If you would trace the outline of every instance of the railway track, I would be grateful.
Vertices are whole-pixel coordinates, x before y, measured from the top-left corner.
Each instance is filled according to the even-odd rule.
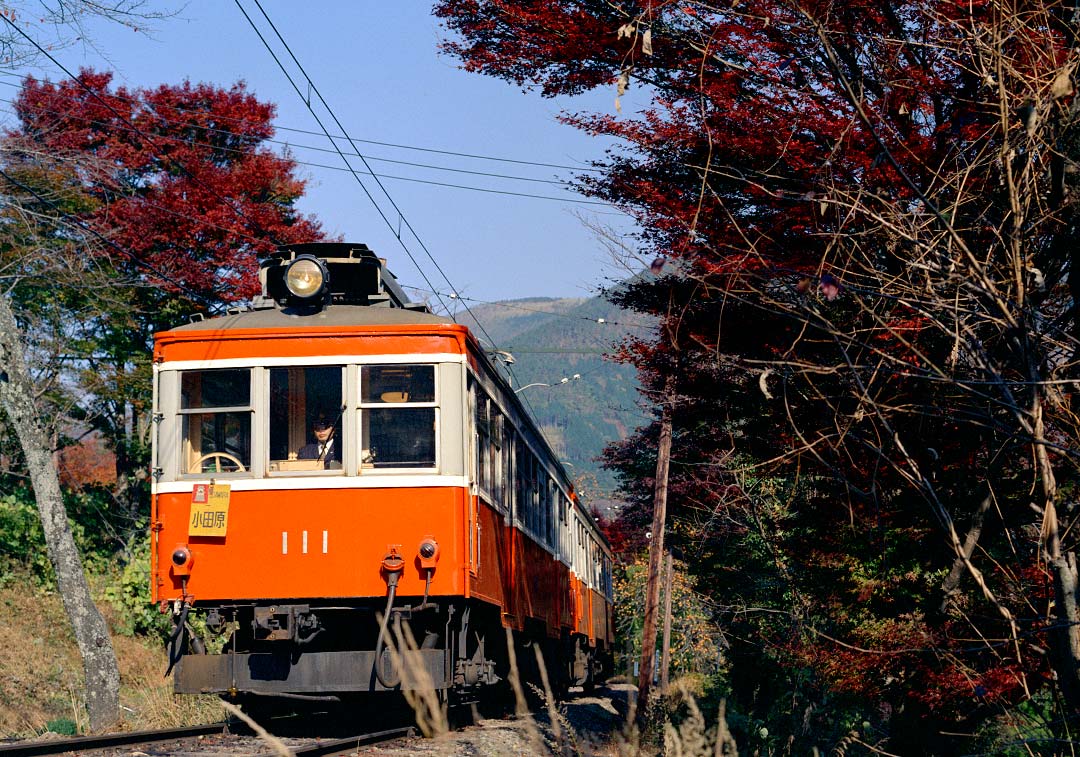
[[[258,740],[245,725],[237,722],[223,722],[207,725],[150,731],[132,732],[70,738],[39,742],[22,742],[0,746],[0,757],[30,757],[38,755],[58,755],[76,752],[82,754],[120,747],[155,744],[175,740],[179,741],[212,735],[223,737],[205,746],[205,754],[231,754],[238,750],[230,748],[231,741],[243,739],[248,751]],[[347,753],[360,746],[414,734],[416,730],[410,726],[355,735],[344,738],[328,739],[315,738],[289,740],[303,742],[288,745],[289,752],[296,757],[319,757]],[[204,751],[188,747],[183,750],[187,755]],[[273,749],[266,747],[267,753],[274,754]]]

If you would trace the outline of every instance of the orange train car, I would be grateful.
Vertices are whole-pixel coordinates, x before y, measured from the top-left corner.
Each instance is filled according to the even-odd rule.
[[[152,596],[174,619],[169,658],[177,691],[242,697],[341,698],[355,694],[430,686],[463,702],[508,678],[511,642],[526,670],[538,645],[556,689],[592,684],[610,672],[613,635],[610,549],[542,435],[468,329],[409,301],[383,262],[363,244],[285,246],[261,264],[263,294],[248,310],[195,322],[156,335],[154,359],[154,435],[152,471]],[[406,627],[414,642],[402,658],[390,649]]]

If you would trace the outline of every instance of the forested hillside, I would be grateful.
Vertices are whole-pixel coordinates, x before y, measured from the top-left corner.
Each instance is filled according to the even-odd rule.
[[[650,319],[620,310],[599,296],[590,298],[531,298],[470,307],[474,320],[467,311],[459,314],[459,321],[471,325],[478,321],[484,329],[476,332],[513,356],[510,378],[515,389],[539,383],[521,391],[521,396],[543,428],[550,443],[568,467],[582,492],[598,505],[612,494],[616,482],[612,473],[602,468],[598,459],[607,443],[626,439],[635,428],[647,422],[639,405],[634,367],[606,358],[627,334],[641,335],[647,331]],[[572,379],[564,384],[559,382],[565,377]]]

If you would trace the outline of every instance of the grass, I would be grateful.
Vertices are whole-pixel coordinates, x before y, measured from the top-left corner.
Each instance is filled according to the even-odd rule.
[[[0,736],[25,738],[50,731],[61,735],[87,731],[81,661],[59,596],[29,580],[13,579],[0,586],[0,611],[8,621],[0,625]],[[542,680],[530,684],[522,681],[514,658],[509,682],[515,701],[516,719],[533,754],[552,754],[564,757],[601,754],[622,757],[641,757],[661,752],[682,757],[728,757],[737,754],[721,708],[717,726],[708,727],[689,687],[676,683],[673,694],[653,708],[656,716],[644,736],[632,725],[633,712],[612,741],[576,728],[565,703],[555,701],[543,660],[536,649]],[[172,694],[172,680],[163,677],[167,662],[163,646],[158,640],[114,634],[112,638],[121,671],[121,721],[116,730],[143,730],[213,722],[223,718],[222,704],[217,697]],[[434,738],[448,732],[447,710],[427,678],[427,670],[408,665],[417,644],[407,633],[391,646],[397,662],[404,664],[403,679],[421,688],[408,696],[422,732]],[[535,713],[529,706],[526,694],[529,689],[542,705]],[[99,603],[108,620],[113,621],[108,603]]]
[[[569,714],[568,703],[555,701],[545,661],[537,645],[529,652],[536,655],[540,677],[538,682],[523,681],[513,637],[508,629],[506,644],[510,660],[509,687],[515,699],[515,716],[531,754],[564,757],[607,755],[614,757],[643,757],[660,753],[682,757],[735,757],[738,753],[736,743],[727,725],[724,702],[720,703],[715,725],[710,726],[697,704],[694,690],[700,682],[689,679],[676,681],[668,697],[654,702],[651,721],[643,735],[634,723],[635,710],[631,705],[621,728],[613,737],[603,738],[576,728]],[[444,703],[437,697],[426,670],[410,653],[416,650],[415,641],[405,628],[404,633],[397,633],[388,646],[403,683],[421,688],[405,695],[414,710],[418,726],[426,736],[438,738],[447,734],[447,711]],[[533,703],[539,702],[542,706],[535,710],[530,706],[530,691]]]
[[[59,596],[56,592],[43,589],[31,579],[17,577],[0,585],[0,612],[6,620],[0,626],[0,735],[7,737],[28,737],[51,731],[87,730],[83,697],[84,676],[78,650]],[[141,730],[210,722],[221,719],[222,710],[215,697],[184,697],[171,694],[172,681],[163,677],[167,663],[164,650],[159,641],[114,634],[112,638],[121,673],[121,721],[117,730]],[[99,601],[99,606],[110,621],[110,606]]]

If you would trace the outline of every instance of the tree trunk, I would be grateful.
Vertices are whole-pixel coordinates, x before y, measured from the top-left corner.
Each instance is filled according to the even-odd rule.
[[[1051,659],[1065,705],[1071,713],[1080,713],[1080,622],[1077,599],[1078,577],[1076,560],[1074,553],[1062,551],[1056,503],[1057,493],[1056,478],[1045,440],[1044,407],[1040,393],[1035,393],[1032,406],[1034,449],[1044,496],[1043,506],[1042,541],[1055,592],[1054,618],[1056,622],[1051,631],[1050,639],[1053,652]],[[1040,379],[1036,371],[1032,369],[1031,374],[1034,379]]]
[[[669,379],[661,417],[654,490],[654,510],[651,533],[646,595],[643,623],[641,665],[639,674],[637,719],[640,724],[646,723],[649,705],[649,695],[653,677],[657,628],[656,619],[659,601],[660,585],[660,568],[664,550],[664,534],[666,515],[669,462],[672,439],[672,380]]]
[[[673,570],[673,558],[670,549],[665,556],[665,574],[664,578],[665,592],[661,654],[660,692],[663,697],[668,694],[669,684],[671,624],[672,618]]]
[[[1077,567],[1075,554],[1069,552],[1050,559],[1050,566],[1055,592],[1055,603],[1056,627],[1051,636],[1052,646],[1056,660],[1055,669],[1063,699],[1072,712],[1080,712],[1080,628],[1077,624],[1079,616],[1077,604]]]
[[[89,588],[63,503],[58,474],[53,461],[48,438],[39,421],[34,404],[33,385],[25,362],[17,324],[7,298],[0,294],[0,403],[20,443],[33,487],[49,556],[55,571],[58,585],[83,661],[85,677],[86,703],[91,730],[98,731],[114,723],[119,717],[119,670],[107,625],[92,600]]]

